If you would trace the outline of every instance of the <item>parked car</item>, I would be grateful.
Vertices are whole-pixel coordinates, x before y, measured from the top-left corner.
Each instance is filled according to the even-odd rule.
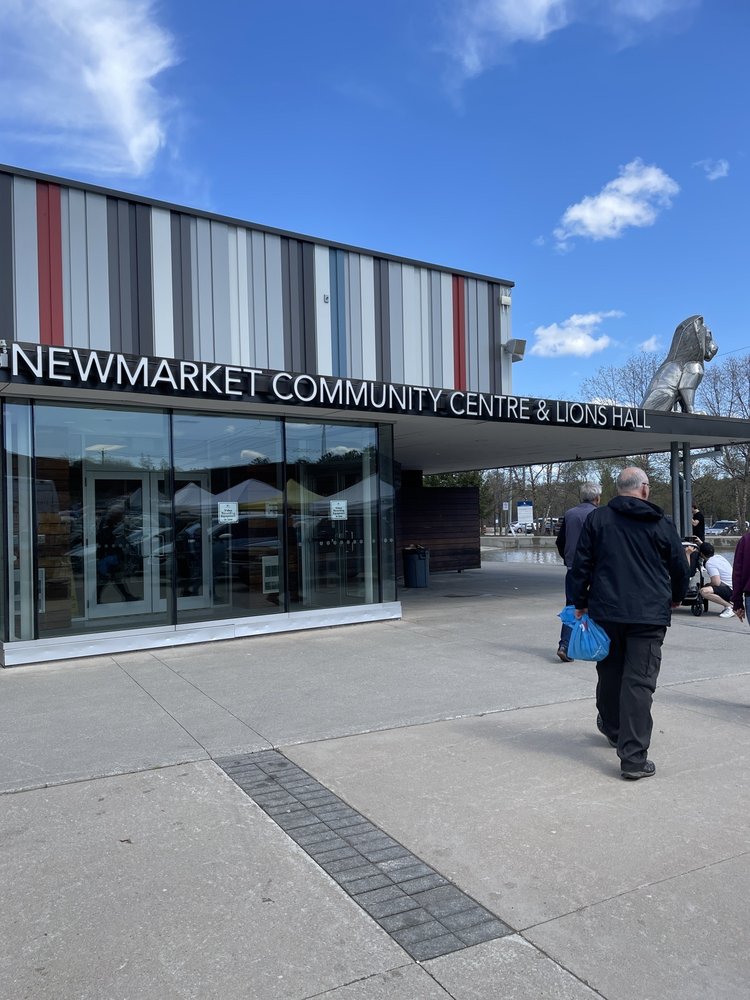
[[[525,523],[517,521],[511,523],[509,526],[511,534],[534,534],[534,522]]]
[[[738,532],[738,522],[731,520],[718,520],[704,530],[707,536],[712,535],[723,535],[734,534]]]

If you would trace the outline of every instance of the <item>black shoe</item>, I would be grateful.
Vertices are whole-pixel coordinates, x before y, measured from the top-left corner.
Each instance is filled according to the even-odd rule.
[[[642,764],[628,767],[623,764],[621,766],[621,776],[624,778],[634,780],[655,775],[656,768],[655,765],[651,760],[645,760]]]
[[[561,644],[557,650],[557,655],[561,661],[566,663],[570,662],[574,662],[573,658],[569,657],[566,648]]]
[[[600,733],[605,736],[611,746],[615,748],[617,747],[617,739],[608,733],[604,727],[602,719],[600,714],[597,715],[596,724],[597,728]]]

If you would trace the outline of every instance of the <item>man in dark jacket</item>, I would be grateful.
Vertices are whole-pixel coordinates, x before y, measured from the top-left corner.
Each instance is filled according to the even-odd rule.
[[[573,561],[582,526],[589,515],[600,504],[601,488],[598,483],[587,481],[580,488],[580,503],[566,511],[556,541],[556,547],[567,568],[565,587],[566,605],[571,603],[569,588],[569,582]],[[568,653],[568,646],[572,627],[563,623],[557,653],[562,662],[573,662]]]
[[[689,569],[678,533],[659,507],[648,501],[649,485],[647,474],[637,467],[624,468],[617,480],[618,495],[608,505],[593,512],[583,524],[571,572],[571,597],[579,619],[585,611],[604,628],[611,641],[609,656],[597,663],[597,727],[617,750],[623,778],[637,779],[655,774],[655,765],[647,757],[652,728],[651,706],[661,662],[661,648],[673,607],[682,602],[689,584]]]

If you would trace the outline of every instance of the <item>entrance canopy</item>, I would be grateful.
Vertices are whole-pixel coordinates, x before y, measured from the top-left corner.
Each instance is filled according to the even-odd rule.
[[[626,429],[519,423],[507,424],[490,421],[440,419],[435,417],[405,415],[394,418],[394,457],[406,469],[420,469],[426,474],[607,458],[639,454],[669,452],[673,441],[697,451],[750,441],[750,421],[693,414],[639,411],[646,414],[646,428]]]

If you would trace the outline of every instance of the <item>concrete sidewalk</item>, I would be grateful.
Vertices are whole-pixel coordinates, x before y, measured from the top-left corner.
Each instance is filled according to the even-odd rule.
[[[9,1000],[141,1000],[330,997],[334,1000],[605,998],[609,1000],[735,1000],[747,996],[750,968],[747,934],[750,896],[748,758],[750,754],[750,630],[740,622],[678,610],[665,644],[651,755],[659,770],[652,781],[622,782],[615,753],[595,729],[593,664],[560,664],[556,657],[564,569],[555,557],[488,554],[482,570],[432,576],[429,589],[402,592],[403,620],[6,670],[0,676],[0,829],[4,930],[0,953],[0,996]],[[281,789],[274,782],[279,766],[290,779]]]

